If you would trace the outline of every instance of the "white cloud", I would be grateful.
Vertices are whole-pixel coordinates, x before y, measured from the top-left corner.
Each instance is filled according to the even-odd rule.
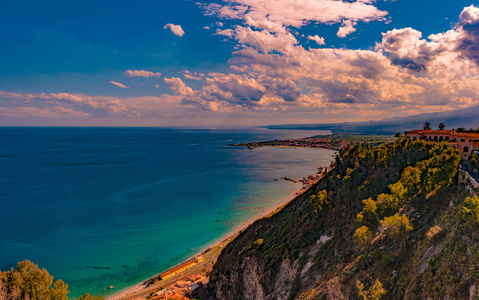
[[[195,73],[197,72],[192,73],[187,70],[186,69],[183,73],[183,76],[188,79],[199,81],[201,81],[205,76],[205,74],[201,73]]]
[[[325,41],[323,37],[319,37],[318,35],[311,36],[309,35],[306,37],[310,40],[311,40],[315,41],[318,45],[325,45]]]
[[[118,87],[122,88],[129,89],[129,87],[121,83],[113,81],[110,81],[110,83]]]
[[[360,21],[385,20],[387,13],[378,9],[368,1],[361,1],[351,2],[339,0],[298,0],[294,1],[286,0],[265,0],[261,1],[253,0],[232,0],[223,5],[216,4],[202,5],[208,15],[216,15],[222,18],[229,19],[248,19],[257,24],[266,21],[280,24],[280,26],[289,26],[300,27],[309,22],[334,23],[338,23],[345,19],[353,21]],[[267,29],[265,26],[260,28]]]
[[[139,113],[133,110],[132,110],[121,101],[116,98],[100,96],[89,96],[82,94],[60,93],[17,93],[2,91],[0,91],[0,99],[4,99],[4,105],[8,104],[11,100],[15,101],[16,108],[29,107],[44,109],[46,105],[53,105],[59,109],[61,108],[73,115],[75,114],[80,115],[116,115],[120,114],[125,116],[130,115],[135,116]]]
[[[154,77],[160,77],[161,75],[161,73],[155,73],[150,71],[142,70],[128,70],[123,73],[124,76],[133,77],[147,77],[145,78]]]
[[[176,36],[182,37],[185,33],[181,26],[182,25],[177,25],[169,23],[164,26],[164,29],[168,29],[167,28],[171,30],[173,34],[178,35]]]
[[[181,79],[173,77],[174,78],[164,78],[164,81],[169,89],[170,89],[177,95],[189,95],[193,93],[193,90],[189,87],[187,87]]]
[[[289,32],[283,31],[285,32],[271,33],[266,30],[254,30],[250,27],[236,26],[234,30],[230,29],[224,30],[218,30],[217,34],[233,38],[241,44],[251,46],[263,52],[278,51],[284,53],[292,50],[293,48],[298,42],[294,36]]]
[[[12,108],[0,107],[0,115],[5,117],[16,118],[24,117],[45,118],[55,119],[69,117],[73,116],[78,117],[86,117],[90,115],[80,111],[76,111],[71,109],[67,109],[62,107],[44,108],[28,107],[18,107]]]
[[[344,20],[342,24],[337,33],[337,36],[341,38],[343,38],[352,33],[356,31],[356,27],[355,29],[354,27],[357,23],[350,20]]]
[[[323,48],[305,50],[296,40],[289,30],[284,27],[269,30],[242,26],[216,31],[236,40],[239,46],[229,63],[236,74],[213,73],[207,75],[202,88],[186,94],[180,102],[184,105],[210,111],[233,112],[286,112],[297,115],[315,113],[326,119],[350,116],[353,120],[389,117],[400,114],[404,115],[425,112],[462,108],[478,104],[479,94],[478,58],[479,47],[467,47],[476,44],[475,24],[479,18],[479,9],[472,6],[464,9],[459,22],[449,31],[422,39],[422,33],[411,28],[395,29],[385,33],[376,50],[355,50]],[[347,20],[343,23],[343,36],[354,29],[355,21]],[[322,41],[319,36],[307,36],[308,39]]]

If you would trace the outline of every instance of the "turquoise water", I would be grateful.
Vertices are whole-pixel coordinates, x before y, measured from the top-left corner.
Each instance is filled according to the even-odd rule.
[[[251,150],[226,145],[232,143],[309,136],[319,132],[252,129],[236,130],[189,130],[146,128],[0,128],[0,259],[0,269],[5,270],[15,265],[18,260],[30,259],[69,284],[72,298],[87,292],[96,295],[107,295],[106,287],[113,285],[120,289],[141,281],[176,264],[219,239],[243,222],[261,212],[260,207],[270,207],[291,194],[298,185],[277,179],[285,176],[298,178],[315,172],[318,166],[329,164],[333,151],[321,149],[275,148],[258,148]]]

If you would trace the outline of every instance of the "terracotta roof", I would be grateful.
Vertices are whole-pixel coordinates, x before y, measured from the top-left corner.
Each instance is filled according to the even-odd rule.
[[[452,130],[414,130],[410,131],[406,131],[405,133],[416,133],[433,134],[452,134],[456,131]]]
[[[465,137],[479,137],[479,133],[474,133],[460,132],[456,132],[455,135]]]
[[[454,130],[414,130],[410,131],[406,131],[405,134],[447,134],[456,136],[467,137],[475,137],[479,138],[479,133],[478,133],[458,132]]]

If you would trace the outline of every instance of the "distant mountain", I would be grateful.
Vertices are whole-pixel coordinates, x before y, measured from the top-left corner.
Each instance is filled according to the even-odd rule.
[[[428,121],[432,124],[431,126],[434,130],[440,122],[444,123],[447,129],[462,127],[467,128],[479,128],[479,106],[457,110],[432,113],[425,113],[407,117],[398,117],[376,121],[354,122],[323,124],[297,124],[275,125],[266,126],[266,128],[272,129],[319,130],[331,130],[335,132],[353,132],[362,133],[393,134],[397,132],[422,128],[424,122]]]

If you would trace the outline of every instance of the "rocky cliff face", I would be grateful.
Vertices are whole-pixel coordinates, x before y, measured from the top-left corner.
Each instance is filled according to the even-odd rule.
[[[479,218],[474,222],[475,204],[479,215],[479,201],[464,201],[471,194],[454,180],[459,161],[457,153],[449,147],[400,139],[393,144],[379,147],[357,146],[344,149],[333,163],[334,168],[318,184],[283,208],[280,212],[257,221],[243,232],[223,250],[211,274],[209,288],[210,294],[217,299],[233,300],[239,299],[393,299],[423,297],[457,299],[476,295],[479,267]],[[469,209],[469,215],[463,211]]]

